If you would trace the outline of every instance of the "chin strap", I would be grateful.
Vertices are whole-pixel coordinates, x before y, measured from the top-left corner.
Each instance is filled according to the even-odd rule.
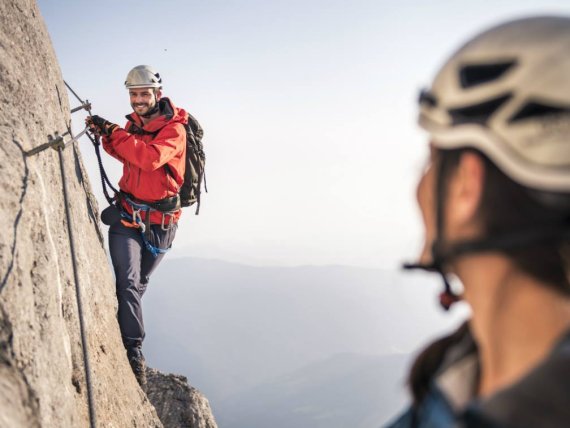
[[[445,248],[444,229],[444,218],[445,208],[444,204],[446,187],[445,182],[446,173],[452,165],[440,158],[436,163],[437,173],[434,190],[436,197],[435,211],[436,217],[436,238],[432,246],[432,260],[431,264],[422,264],[420,263],[403,265],[405,269],[419,269],[439,273],[442,279],[444,287],[439,296],[439,301],[444,310],[448,311],[454,302],[461,300],[461,296],[454,293],[451,287],[444,270],[444,266],[450,259],[443,249]]]
[[[434,256],[434,261],[428,264],[416,263],[405,263],[402,267],[406,270],[423,270],[440,274],[444,286],[443,290],[439,295],[439,302],[444,310],[448,311],[454,303],[461,300],[461,296],[457,295],[451,288],[450,284],[444,271],[443,266],[446,261],[445,257],[437,249],[439,246],[436,241],[433,246],[432,253]]]
[[[405,263],[402,268],[406,270],[418,269],[430,271],[439,273],[443,281],[444,289],[439,295],[439,302],[442,308],[447,311],[450,309],[453,304],[461,300],[461,296],[453,292],[450,285],[445,273],[439,270],[436,271],[433,264],[421,264]]]
[[[451,245],[448,251],[444,251],[440,250],[441,246],[437,242],[433,244],[432,252],[434,261],[428,264],[414,263],[405,263],[402,268],[406,270],[419,269],[431,272],[439,273],[443,279],[444,289],[439,296],[439,300],[441,305],[445,310],[449,310],[453,303],[461,300],[461,297],[453,292],[443,268],[445,264],[450,262],[454,258],[468,254],[480,253],[488,251],[504,251],[522,247],[528,245],[534,245],[548,243],[562,242],[570,238],[570,225],[559,225],[557,226],[538,226],[530,230],[521,231],[496,237],[475,241],[467,241],[458,243]]]

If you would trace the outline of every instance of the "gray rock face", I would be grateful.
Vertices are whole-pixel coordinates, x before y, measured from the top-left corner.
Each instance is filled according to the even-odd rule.
[[[157,412],[159,417],[165,428],[217,428],[217,425],[213,417],[208,400],[196,389],[188,385],[186,377],[178,375],[160,373],[159,371],[152,369],[147,369],[148,384],[147,391],[148,398],[154,406]]]
[[[0,210],[3,226],[0,238],[0,427],[89,427],[86,385],[73,272],[62,188],[59,154],[51,148],[34,156],[25,156],[26,152],[48,141],[48,135],[63,134],[70,124],[70,109],[61,73],[39,10],[33,0],[3,0],[0,4],[0,185],[2,191]],[[78,285],[81,291],[98,427],[162,427],[153,407],[137,384],[125,356],[116,319],[116,302],[113,278],[108,263],[98,222],[98,211],[77,145],[71,145],[62,152],[68,190],[78,270]],[[92,150],[87,142],[81,149]]]

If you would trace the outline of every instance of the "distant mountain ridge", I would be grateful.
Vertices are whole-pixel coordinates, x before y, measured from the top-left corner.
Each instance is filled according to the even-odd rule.
[[[166,258],[153,277],[144,299],[147,335],[145,350],[150,364],[165,370],[182,373],[208,396],[213,409],[222,426],[237,427],[228,421],[248,416],[236,411],[237,402],[246,411],[267,400],[266,407],[290,422],[294,413],[295,428],[314,427],[316,418],[336,410],[326,382],[335,382],[335,376],[316,376],[321,365],[326,374],[328,367],[337,367],[338,376],[345,376],[345,391],[354,399],[352,409],[358,408],[357,403],[367,404],[359,417],[385,420],[398,411],[403,401],[402,388],[408,356],[437,333],[455,327],[462,314],[443,314],[435,302],[439,283],[422,275],[407,276],[398,272],[338,266],[254,267],[220,261],[191,258]],[[315,406],[303,411],[294,402],[295,393]],[[365,373],[374,385],[363,389],[361,373]],[[288,380],[297,383],[293,394],[288,394]],[[309,394],[318,394],[319,389],[323,390],[322,400]],[[259,415],[262,421],[278,416]],[[374,402],[379,396],[386,405]],[[342,354],[354,357],[342,359]],[[254,426],[243,423],[242,428]]]
[[[406,401],[406,395],[404,385],[404,371],[408,364],[409,355],[400,355],[372,356],[346,353],[335,355],[328,359],[310,364],[304,368],[228,398],[223,403],[224,411],[219,421],[222,426],[229,428],[262,428],[271,426],[273,428],[304,427],[320,428],[341,427],[362,428],[377,427],[386,422],[401,409]]]

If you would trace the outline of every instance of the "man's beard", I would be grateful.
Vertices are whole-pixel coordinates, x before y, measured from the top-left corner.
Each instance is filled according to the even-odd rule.
[[[155,107],[156,103],[152,104],[148,103],[132,103],[131,106],[132,107],[134,112],[140,115],[144,115],[151,111],[154,107]],[[139,110],[144,107],[143,111],[139,111]]]
[[[150,118],[156,114],[160,111],[159,100],[155,97],[154,105],[149,103],[147,104],[136,103],[131,105],[136,114],[143,118]],[[140,113],[135,108],[138,104],[138,108],[145,107],[145,111]]]

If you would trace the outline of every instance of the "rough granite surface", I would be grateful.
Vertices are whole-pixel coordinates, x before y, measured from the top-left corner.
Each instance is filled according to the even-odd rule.
[[[166,428],[217,428],[208,400],[196,389],[190,386],[185,376],[170,374],[165,374],[153,369],[147,369],[148,384],[147,393],[149,399],[155,407],[161,421]]]
[[[0,239],[0,428],[37,427],[89,427],[86,386],[74,280],[64,203],[59,153],[51,148],[31,157],[24,153],[48,141],[48,136],[66,132],[71,119],[67,93],[48,33],[34,0],[1,0],[0,5],[0,188],[0,215],[4,224]],[[98,210],[76,143],[63,150],[63,162],[68,190],[78,269],[78,285],[81,289],[98,427],[162,427],[154,408],[136,382],[125,356],[116,319],[116,303],[114,282],[104,248],[98,221]],[[88,143],[82,143],[82,150],[91,149]]]

